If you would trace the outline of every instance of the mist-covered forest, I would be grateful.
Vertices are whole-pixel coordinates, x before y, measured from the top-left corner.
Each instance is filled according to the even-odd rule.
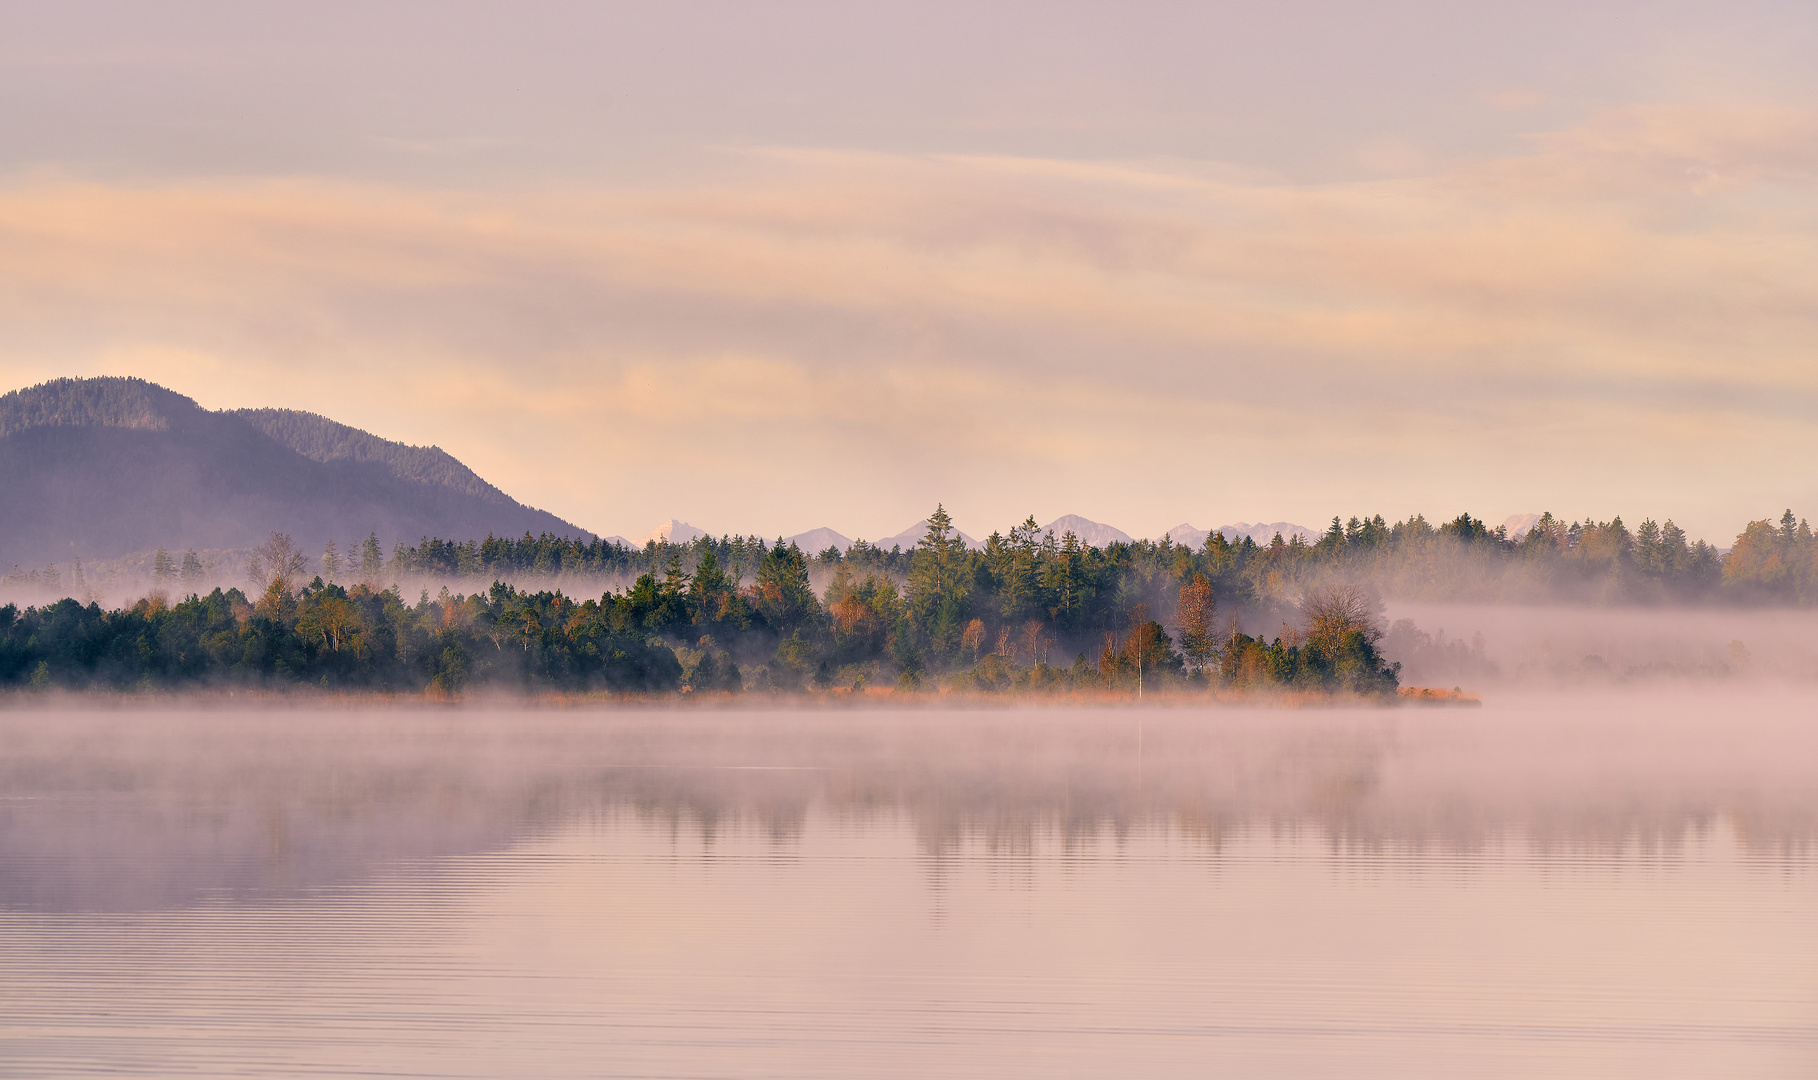
[[[480,687],[549,691],[695,692],[955,689],[982,692],[1290,690],[1309,693],[1394,694],[1398,670],[1382,653],[1384,599],[1515,604],[1797,606],[1818,603],[1818,541],[1794,514],[1749,523],[1727,553],[1688,538],[1674,523],[1565,522],[1546,515],[1518,539],[1467,514],[1435,527],[1419,516],[1390,525],[1381,517],[1334,520],[1318,540],[1231,541],[1214,531],[1199,549],[1150,540],[1094,547],[1038,530],[1033,517],[969,550],[940,508],[912,551],[857,545],[815,553],[743,536],[638,547],[544,536],[460,541],[431,538],[384,553],[376,537],[311,556],[275,532],[250,558],[242,584],[201,591],[208,569],[196,552],[155,552],[144,598],[113,609],[74,598],[0,609],[0,684],[31,687],[197,687],[223,684],[445,693]],[[53,567],[7,583],[55,596],[81,589]]]

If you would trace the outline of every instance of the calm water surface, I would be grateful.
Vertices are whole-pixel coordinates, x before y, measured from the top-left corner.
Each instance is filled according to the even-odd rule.
[[[17,711],[0,714],[0,1075],[783,1076],[1365,1076],[1808,1077],[1818,1074],[1818,727],[1807,695],[1514,699],[1474,711],[1101,710],[881,711]]]

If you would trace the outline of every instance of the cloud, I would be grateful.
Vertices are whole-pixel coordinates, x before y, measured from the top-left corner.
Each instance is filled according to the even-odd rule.
[[[669,185],[448,190],[296,179],[125,186],[41,175],[0,190],[0,370],[13,385],[68,372],[132,371],[216,404],[285,404],[314,409],[393,437],[442,444],[511,492],[611,533],[681,512],[770,533],[810,522],[880,532],[939,497],[987,519],[1074,510],[1085,493],[1131,526],[1273,506],[1282,514],[1469,504],[1634,513],[1621,498],[1655,500],[1717,534],[1746,501],[1814,494],[1798,463],[1818,447],[1818,265],[1812,262],[1818,114],[1786,109],[1629,109],[1535,138],[1522,156],[1436,165],[1423,176],[1301,185],[1194,162],[1085,163],[1015,157],[899,155],[781,149],[726,154],[714,169]],[[1700,495],[1686,485],[1740,453],[1745,477]]]

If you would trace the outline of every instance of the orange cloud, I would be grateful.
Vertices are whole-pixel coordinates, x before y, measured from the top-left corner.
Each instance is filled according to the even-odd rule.
[[[1523,157],[1454,163],[1415,178],[1299,186],[1188,163],[1112,163],[776,150],[740,156],[716,175],[673,186],[450,191],[297,180],[130,187],[42,177],[0,188],[0,368],[14,384],[69,371],[132,370],[220,404],[294,402],[399,436],[449,445],[510,489],[596,521],[633,492],[549,475],[537,463],[575,450],[624,456],[655,445],[689,469],[747,460],[756,442],[860,480],[912,455],[934,484],[990,486],[981,458],[1015,478],[1063,465],[1075,482],[1116,484],[1133,458],[1162,452],[1162,474],[1199,475],[1180,450],[1218,439],[1276,445],[1290,468],[1317,469],[1343,446],[1418,454],[1464,430],[1491,445],[1542,427],[1609,463],[1586,484],[1654,460],[1663,494],[1697,465],[1689,449],[1708,433],[1755,448],[1764,459],[1814,448],[1813,416],[1783,406],[1818,392],[1812,175],[1818,171],[1818,115],[1794,110],[1651,109],[1614,113],[1576,130],[1537,136]],[[1557,479],[1571,455],[1544,447],[1519,462],[1487,453],[1481,467],[1522,491]],[[1330,483],[1354,491],[1361,467]]]

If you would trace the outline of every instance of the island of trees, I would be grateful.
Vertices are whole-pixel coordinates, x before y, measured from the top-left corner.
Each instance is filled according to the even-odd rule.
[[[1322,537],[1231,541],[1214,531],[1199,548],[1150,541],[1094,547],[1040,531],[1032,518],[969,550],[939,507],[911,551],[863,544],[816,553],[744,536],[634,547],[550,536],[459,541],[428,538],[385,554],[372,536],[345,557],[332,546],[313,559],[275,532],[253,555],[244,588],[184,591],[200,574],[194,554],[157,553],[155,587],[133,605],[110,610],[68,598],[34,607],[0,606],[0,685],[22,688],[146,689],[238,686],[456,695],[473,689],[638,694],[910,692],[1154,694],[1270,692],[1393,697],[1398,669],[1380,654],[1382,596],[1496,602],[1807,604],[1818,602],[1818,541],[1793,514],[1749,524],[1726,554],[1688,538],[1674,523],[1564,522],[1547,515],[1518,540],[1466,514],[1436,527],[1418,515],[1390,526],[1382,517],[1334,519]],[[582,600],[576,585],[604,580],[620,583]]]

